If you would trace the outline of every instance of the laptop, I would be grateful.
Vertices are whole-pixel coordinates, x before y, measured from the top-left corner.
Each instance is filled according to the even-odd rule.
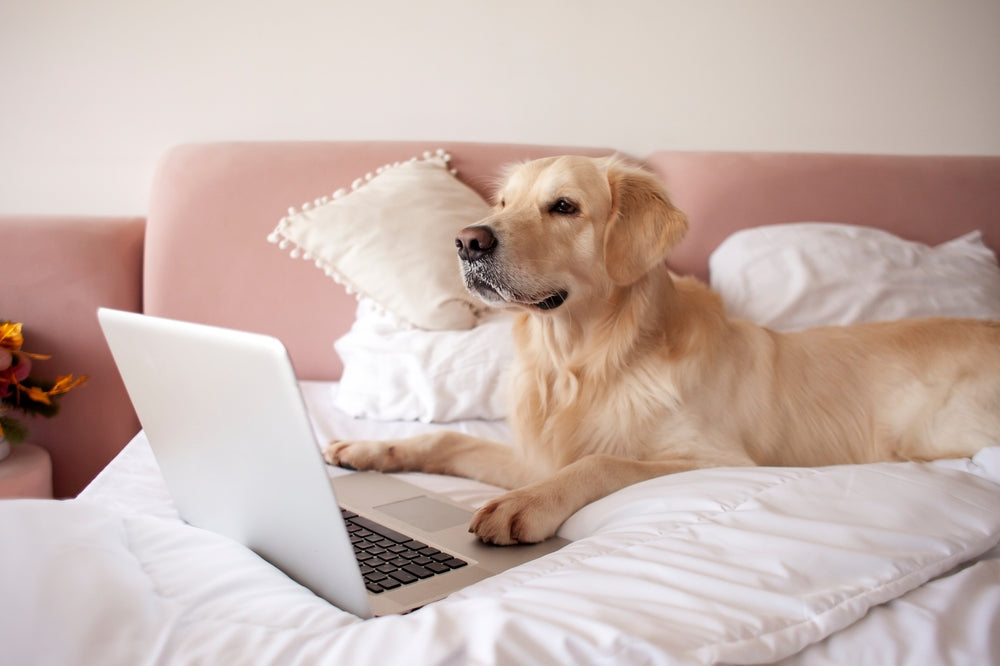
[[[324,462],[287,351],[279,340],[269,336],[103,308],[97,312],[101,327],[171,495],[182,518],[190,524],[226,536],[245,545],[299,583],[336,606],[362,618],[408,612],[501,571],[560,549],[567,541],[555,537],[539,544],[502,547],[486,545],[468,531],[471,509],[390,475],[362,472],[330,476]]]

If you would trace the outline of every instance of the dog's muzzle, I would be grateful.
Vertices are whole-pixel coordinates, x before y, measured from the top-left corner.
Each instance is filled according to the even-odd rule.
[[[505,303],[531,306],[540,310],[553,310],[562,305],[568,296],[568,292],[564,288],[548,294],[543,297],[537,294],[526,295],[519,291],[514,283],[497,265],[503,262],[494,261],[499,244],[498,238],[490,227],[482,225],[473,225],[462,230],[456,238],[456,246],[461,260],[466,288],[481,299],[490,304]]]

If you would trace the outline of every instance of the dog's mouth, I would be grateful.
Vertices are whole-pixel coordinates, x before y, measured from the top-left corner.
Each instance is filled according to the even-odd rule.
[[[466,289],[487,303],[493,305],[499,305],[503,304],[524,306],[543,311],[551,311],[564,304],[569,295],[567,290],[561,289],[540,299],[535,295],[524,295],[487,279],[480,275],[474,275],[467,272],[465,276]]]
[[[563,304],[566,300],[568,296],[568,292],[565,290],[560,290],[560,291],[540,301],[534,303],[533,306],[541,310],[554,310]]]

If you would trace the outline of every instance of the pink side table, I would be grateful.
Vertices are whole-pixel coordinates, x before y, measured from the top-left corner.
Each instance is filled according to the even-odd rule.
[[[51,457],[43,447],[28,443],[24,443],[13,447],[9,456],[0,462],[0,498],[53,498]]]

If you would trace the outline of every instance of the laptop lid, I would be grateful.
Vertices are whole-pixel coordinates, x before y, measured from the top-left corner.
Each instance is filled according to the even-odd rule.
[[[371,604],[285,348],[273,337],[101,308],[98,313],[99,322],[180,515],[190,524],[227,536],[246,545],[301,584],[342,609],[361,617],[372,617]]]

